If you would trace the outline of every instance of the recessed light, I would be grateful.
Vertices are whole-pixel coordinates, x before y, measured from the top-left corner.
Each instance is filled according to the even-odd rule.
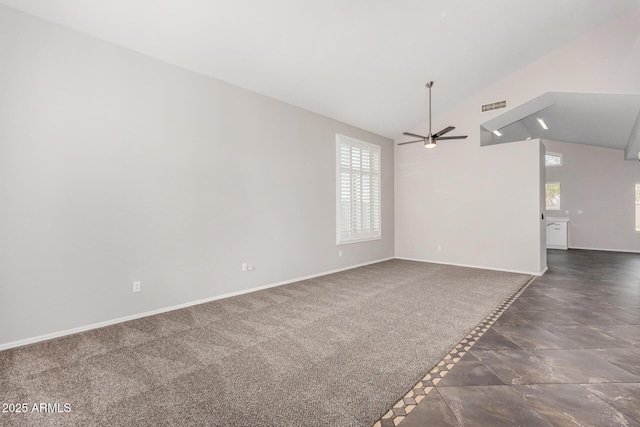
[[[527,137],[526,140],[530,140],[533,138],[531,137]]]
[[[499,137],[503,135],[501,134],[503,133],[499,132],[499,130],[494,130],[493,133],[497,136]]]
[[[543,129],[548,130],[548,127],[544,120],[541,118],[537,118],[537,120]]]

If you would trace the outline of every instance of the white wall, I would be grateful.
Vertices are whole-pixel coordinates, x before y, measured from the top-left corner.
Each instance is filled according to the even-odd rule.
[[[482,147],[477,144],[464,141],[442,141],[436,149],[427,150],[419,143],[396,148],[396,257],[539,274],[546,266],[546,258],[542,258],[540,247],[541,214],[544,208],[541,197],[541,154],[544,149],[539,140]]]
[[[636,208],[635,203],[635,184],[640,182],[640,163],[636,161],[624,161],[624,151],[578,144],[544,140],[547,151],[563,153],[563,166],[546,168],[547,182],[561,182],[561,211],[546,211],[549,216],[570,216],[569,229],[569,248],[595,249],[640,252],[640,232],[635,231]]]
[[[521,191],[519,166],[524,166],[534,154],[525,143],[506,144],[500,149],[495,146],[480,148],[480,124],[548,91],[619,93],[640,93],[640,25],[640,8],[631,13],[608,23],[486,89],[441,115],[434,117],[434,132],[450,124],[457,127],[451,134],[467,134],[469,139],[461,141],[442,141],[439,147],[431,151],[415,145],[396,147],[396,255],[404,257],[536,273],[537,260],[542,258],[540,247],[534,251],[530,238],[542,243],[540,237],[530,236],[532,231],[516,220],[506,223],[494,219],[521,215],[524,208]],[[481,105],[506,99],[508,108],[485,113],[481,113]],[[493,197],[494,185],[500,181],[511,187],[511,192],[499,198]],[[428,76],[436,80],[433,104],[446,95],[437,91],[437,81],[447,76]],[[420,134],[428,132],[427,122],[410,131]],[[442,245],[442,251],[437,253],[436,246]],[[502,164],[512,164],[513,170]],[[490,245],[488,239],[498,239]],[[398,142],[407,139],[399,137]]]
[[[387,258],[394,256],[393,151],[390,140],[210,78],[199,75],[0,6],[0,314],[0,346],[74,328]],[[382,146],[382,240],[341,246],[343,257],[339,258],[335,238],[335,133],[347,135]],[[141,280],[143,292],[132,294],[132,281]],[[242,261],[255,265],[254,272],[241,273]]]

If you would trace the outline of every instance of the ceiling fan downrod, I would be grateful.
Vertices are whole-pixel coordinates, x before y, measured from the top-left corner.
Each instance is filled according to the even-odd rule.
[[[436,141],[433,137],[432,132],[432,116],[431,109],[432,111],[431,93],[431,89],[434,83],[435,82],[431,81],[427,82],[425,86],[429,89],[429,132],[424,144],[425,148],[436,148]]]

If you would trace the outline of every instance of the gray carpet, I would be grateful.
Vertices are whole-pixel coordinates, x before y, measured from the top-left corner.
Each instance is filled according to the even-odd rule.
[[[396,260],[381,263],[166,313],[15,349],[0,352],[0,403],[28,403],[28,413],[0,413],[0,425],[214,426],[371,426],[459,341],[493,309],[531,277],[526,275]],[[33,403],[58,403],[60,412],[34,413]],[[70,404],[70,412],[64,412],[64,403]]]

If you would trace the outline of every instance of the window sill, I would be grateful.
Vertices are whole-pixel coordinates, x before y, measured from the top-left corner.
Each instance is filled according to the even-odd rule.
[[[335,244],[338,246],[350,244],[364,243],[379,240],[383,239],[380,235],[379,237],[370,238],[354,240],[343,241],[339,241]]]

